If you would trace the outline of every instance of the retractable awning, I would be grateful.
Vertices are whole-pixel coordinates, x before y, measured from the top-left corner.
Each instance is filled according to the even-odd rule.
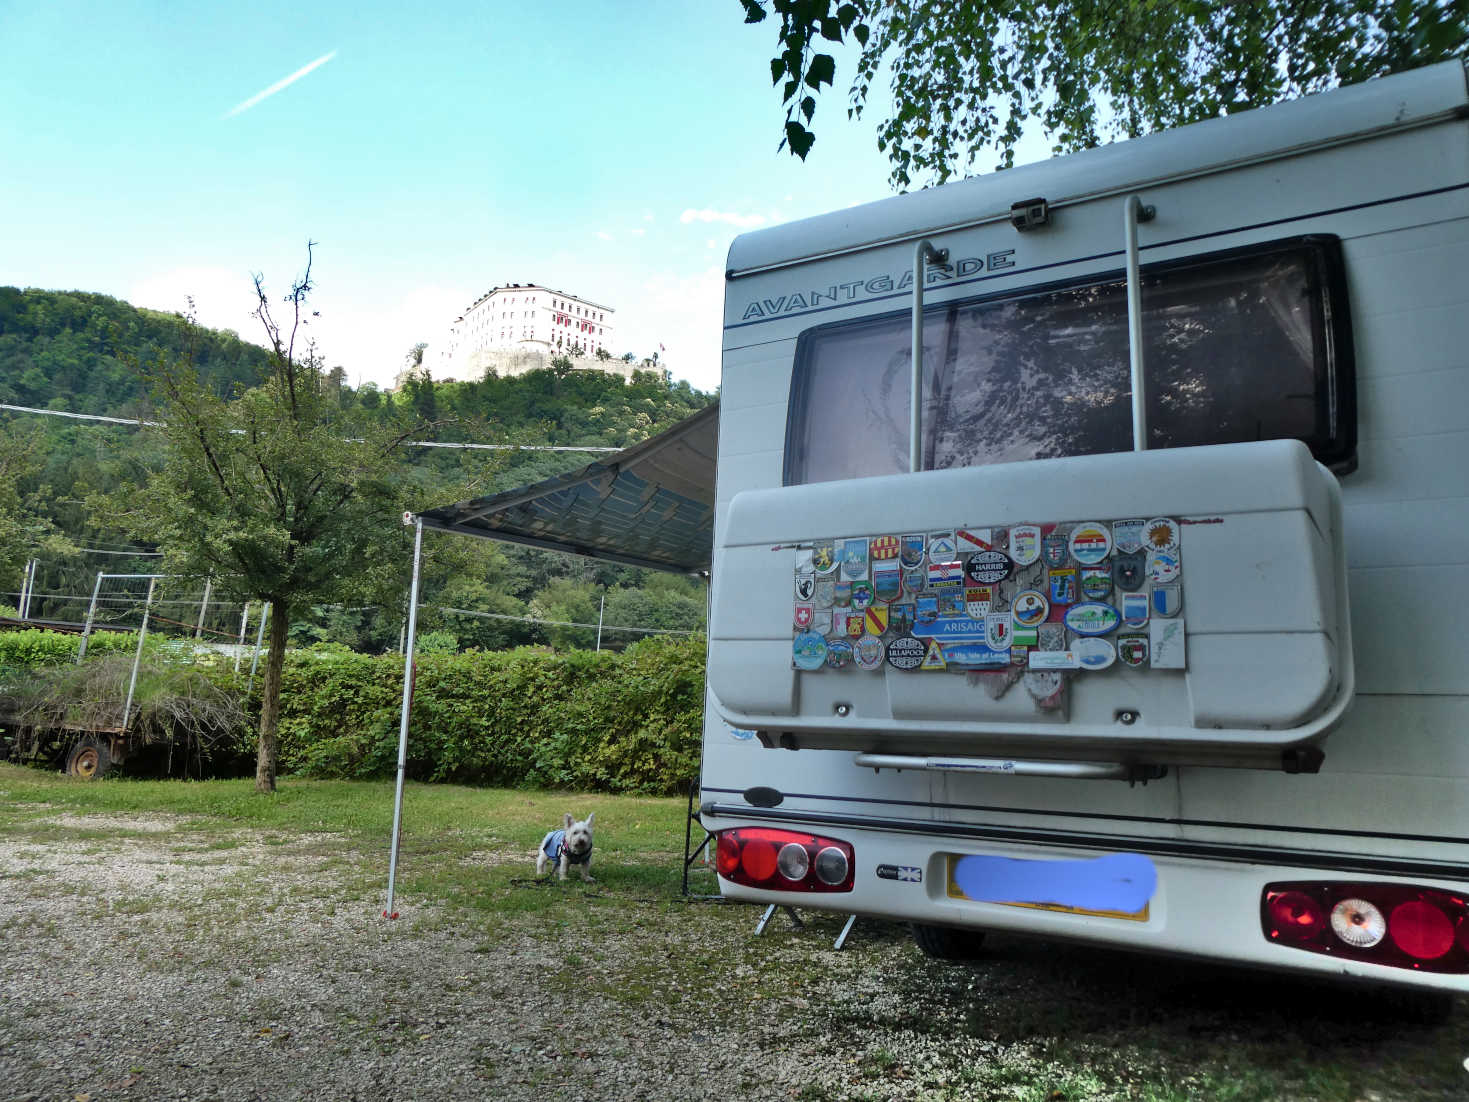
[[[718,424],[718,402],[658,435],[583,468],[524,487],[420,513],[423,527],[583,555],[638,567],[685,573],[708,571],[711,558]]]

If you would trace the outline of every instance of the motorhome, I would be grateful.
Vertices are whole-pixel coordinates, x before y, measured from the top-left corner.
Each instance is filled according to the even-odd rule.
[[[1469,97],[1464,64],[1454,62],[741,235],[729,249],[700,819],[715,836],[720,890],[732,899],[900,920],[933,955],[966,956],[989,930],[1469,992],[1469,176]]]

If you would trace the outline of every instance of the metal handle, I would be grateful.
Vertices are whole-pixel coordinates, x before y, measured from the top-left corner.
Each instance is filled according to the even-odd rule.
[[[922,408],[921,404],[923,341],[923,299],[927,262],[944,263],[949,257],[948,249],[937,249],[925,238],[915,245],[914,268],[914,293],[912,323],[912,375],[910,393],[910,472],[922,470]]]
[[[1128,324],[1133,434],[1133,447],[1135,451],[1147,451],[1147,423],[1139,252],[1137,225],[1152,220],[1156,214],[1155,207],[1144,204],[1136,194],[1125,199],[1124,226],[1126,246],[1126,264]]]
[[[877,769],[885,768],[957,773],[1052,777],[1080,779],[1110,779],[1125,780],[1134,774],[1132,768],[1122,763],[1065,762],[978,758],[944,758],[886,754],[862,753],[855,757],[856,766]]]

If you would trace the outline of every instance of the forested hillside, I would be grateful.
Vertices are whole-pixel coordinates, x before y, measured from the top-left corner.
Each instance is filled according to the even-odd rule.
[[[221,395],[235,395],[260,383],[268,364],[267,350],[232,333],[186,327],[178,317],[147,310],[102,295],[0,287],[0,403],[122,417],[146,417],[153,406],[136,366],[157,357],[180,358],[189,347],[201,380]],[[503,545],[441,539],[432,542],[426,566],[424,628],[430,648],[501,647],[541,641],[563,646],[592,646],[597,632],[442,611],[446,609],[596,624],[604,596],[606,625],[688,629],[702,626],[705,594],[698,582]],[[418,439],[499,444],[622,447],[653,435],[706,406],[713,397],[647,371],[628,382],[599,372],[539,371],[515,378],[439,384],[417,376],[397,392],[346,385],[350,367],[326,372],[335,401]],[[120,425],[0,411],[0,432],[26,445],[29,462],[0,467],[31,511],[28,543],[0,581],[0,606],[15,606],[21,557],[41,559],[37,593],[61,595],[37,598],[31,614],[79,619],[97,573],[147,573],[155,559],[115,554],[120,551],[156,551],[96,522],[98,495],[128,495],[160,462],[157,437]],[[402,452],[412,496],[401,507],[416,510],[449,500],[523,485],[592,462],[594,453],[406,448]],[[335,641],[369,652],[397,644],[401,608],[316,608],[292,629],[299,641]],[[222,638],[235,633],[242,613],[239,604],[211,609],[207,625]],[[197,592],[168,594],[181,624],[197,614]],[[43,548],[40,520],[49,521],[75,548],[64,555],[52,533]],[[622,645],[641,636],[608,630],[603,644]],[[136,612],[134,605],[117,598],[119,620]]]

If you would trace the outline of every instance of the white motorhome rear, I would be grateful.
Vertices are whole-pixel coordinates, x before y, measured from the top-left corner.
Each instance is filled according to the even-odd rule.
[[[995,929],[1469,991],[1469,130],[1465,67],[1456,62],[746,235],[731,246],[727,287],[701,820],[718,838],[720,888],[728,897],[908,920],[930,951],[962,952],[964,932]],[[915,467],[910,393],[915,359],[922,368]],[[914,271],[921,271],[921,337],[914,341]]]

